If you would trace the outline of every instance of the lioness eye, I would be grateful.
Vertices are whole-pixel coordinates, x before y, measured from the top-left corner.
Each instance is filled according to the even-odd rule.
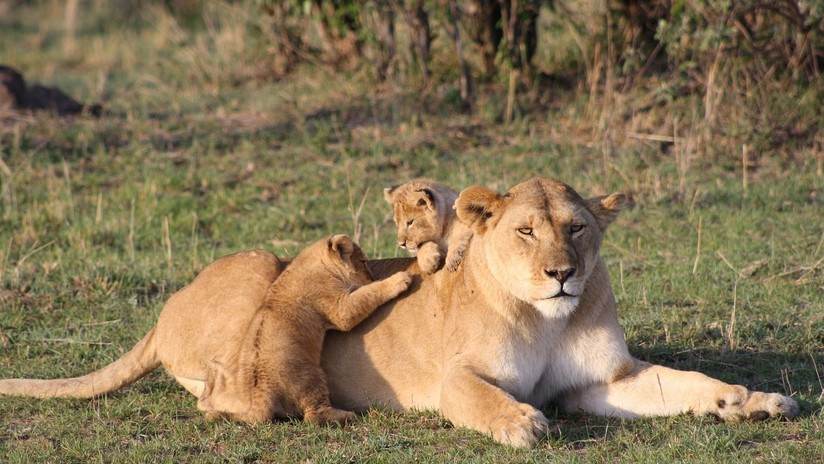
[[[406,222],[406,226],[408,227],[411,227],[414,221],[415,220],[409,220]]]
[[[570,229],[571,233],[577,233],[583,230],[585,226],[582,224],[574,224],[570,226]]]
[[[523,235],[529,236],[533,235],[533,229],[529,227],[523,227],[517,229],[518,233],[522,234]]]

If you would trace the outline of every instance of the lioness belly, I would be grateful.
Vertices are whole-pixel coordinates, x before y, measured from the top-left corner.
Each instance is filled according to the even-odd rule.
[[[343,408],[362,410],[376,404],[396,409],[431,409],[439,407],[441,386],[440,311],[432,311],[435,296],[431,285],[414,283],[410,294],[406,294],[382,307],[355,329],[346,333],[331,331],[327,332],[323,353],[322,365],[326,373],[333,405]]]

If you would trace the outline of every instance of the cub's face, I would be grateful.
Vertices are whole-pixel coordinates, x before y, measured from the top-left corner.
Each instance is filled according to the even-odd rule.
[[[326,259],[322,260],[325,268],[339,279],[347,284],[361,286],[371,283],[374,279],[366,264],[367,258],[361,248],[356,244],[346,235],[336,235],[327,239],[326,246]],[[312,285],[311,281],[306,284]]]
[[[502,196],[487,189],[475,187],[462,192],[457,204],[458,214],[464,222],[472,223],[476,235],[482,236],[483,253],[494,278],[516,298],[530,304],[546,317],[566,317],[574,311],[597,262],[603,231],[625,204],[627,199],[621,194],[588,200],[584,200],[568,186],[557,181],[541,179],[533,179],[517,186]]]
[[[439,220],[437,211],[426,206],[417,205],[417,202],[411,204],[407,202],[398,202],[393,205],[394,215],[394,220],[397,226],[397,241],[399,246],[411,252],[417,251],[421,244],[431,241],[437,241],[440,237],[442,228],[442,224]]]
[[[366,256],[358,245],[354,244],[354,248],[351,256],[346,265],[349,270],[349,276],[347,281],[362,286],[370,283],[374,281],[374,279],[366,264],[367,260]]]
[[[414,188],[409,184],[397,188],[384,190],[386,200],[393,206],[393,218],[397,226],[397,241],[399,246],[411,252],[415,252],[423,243],[433,241],[438,242],[442,237],[446,214],[438,208],[448,207],[434,190],[429,188]]]

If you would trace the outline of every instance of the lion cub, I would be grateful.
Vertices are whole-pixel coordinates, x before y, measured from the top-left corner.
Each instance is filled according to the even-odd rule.
[[[398,228],[397,239],[400,247],[416,253],[419,266],[424,273],[431,274],[439,268],[441,258],[445,256],[445,267],[452,272],[458,268],[472,233],[469,228],[458,220],[453,206],[459,194],[447,186],[428,179],[421,178],[396,186],[384,189],[384,198],[393,206],[394,220]]]
[[[329,329],[348,331],[361,322],[379,306],[401,294],[410,285],[411,277],[405,272],[399,272],[384,280],[374,281],[365,263],[366,258],[362,250],[345,235],[336,235],[309,246],[294,259],[270,287],[263,302],[246,330],[238,353],[228,360],[229,366],[213,360],[209,365],[205,389],[198,402],[198,408],[206,412],[209,418],[226,417],[231,419],[255,423],[302,415],[305,420],[314,423],[345,422],[355,418],[353,412],[332,408],[326,378],[320,366],[321,351],[325,332]]]

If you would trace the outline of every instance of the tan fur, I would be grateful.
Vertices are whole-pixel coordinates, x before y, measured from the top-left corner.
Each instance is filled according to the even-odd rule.
[[[427,179],[420,178],[400,185],[384,189],[384,198],[393,206],[393,218],[398,228],[397,237],[399,246],[416,254],[420,268],[424,273],[431,274],[439,268],[441,259],[445,257],[445,268],[454,272],[460,264],[472,231],[457,219],[453,206],[458,195],[446,185]]]
[[[564,183],[547,179],[531,179],[501,194],[477,186],[463,191],[456,204],[458,216],[474,230],[459,270],[414,277],[408,292],[382,306],[351,332],[327,332],[320,362],[327,377],[332,405],[361,411],[377,403],[395,409],[436,409],[453,423],[491,435],[497,441],[515,446],[531,446],[546,435],[547,420],[538,408],[555,399],[569,410],[628,418],[686,413],[711,414],[728,421],[796,415],[797,402],[781,394],[754,392],[694,372],[680,371],[635,360],[629,353],[618,318],[606,266],[598,254],[603,232],[628,201],[621,193],[585,200]],[[160,363],[183,385],[198,396],[202,393],[209,369],[204,362],[203,350],[221,354],[214,345],[232,343],[249,324],[281,266],[274,256],[257,251],[219,259],[167,303],[155,328],[128,355],[84,379],[62,379],[57,390],[25,381],[15,393],[45,396],[88,396],[106,393],[130,382]],[[377,278],[415,266],[397,259],[370,267]],[[0,381],[0,392],[10,393],[8,381]],[[100,389],[83,388],[90,382],[106,386]]]
[[[321,351],[324,335],[328,329],[349,331],[382,304],[406,290],[411,278],[406,272],[399,272],[382,281],[374,282],[362,250],[345,235],[336,235],[313,244],[298,255],[270,287],[261,306],[245,331],[240,349],[227,366],[217,361],[210,363],[204,391],[197,406],[211,417],[219,415],[246,422],[261,422],[279,418],[301,416],[312,423],[345,422],[355,418],[353,413],[331,407],[325,376],[320,367]]]

